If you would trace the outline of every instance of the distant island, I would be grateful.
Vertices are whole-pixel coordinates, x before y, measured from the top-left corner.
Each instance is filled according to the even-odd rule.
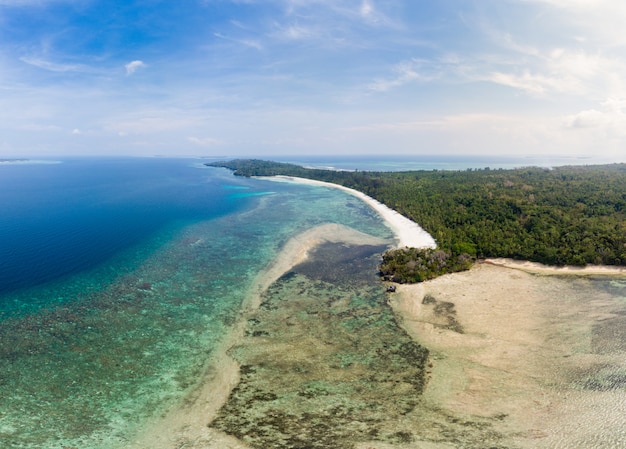
[[[361,191],[419,224],[436,239],[439,248],[418,250],[411,248],[391,250],[384,254],[381,273],[386,279],[401,283],[427,280],[444,273],[468,269],[476,259],[509,258],[558,266],[613,265],[626,265],[626,164],[583,166],[566,166],[549,169],[530,167],[515,169],[470,169],[462,171],[445,171],[441,170],[396,172],[340,171],[304,168],[298,165],[251,159],[237,159],[229,161],[213,162],[204,165],[231,169],[238,176],[291,176],[329,182]]]
[[[13,159],[9,159],[5,158],[6,159],[0,159],[0,165],[31,165],[46,164],[44,165],[51,164],[57,164],[62,162],[55,160],[44,160],[22,159],[17,158]]]

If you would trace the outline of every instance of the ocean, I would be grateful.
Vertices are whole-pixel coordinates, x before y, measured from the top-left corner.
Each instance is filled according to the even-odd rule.
[[[193,387],[208,357],[230,326],[238,320],[241,305],[255,276],[268,265],[289,238],[318,224],[337,223],[392,241],[393,237],[376,213],[356,198],[335,189],[239,178],[224,169],[203,167],[199,159],[66,159],[54,164],[0,164],[0,448],[120,448],[146,420],[180,400]]]
[[[401,445],[413,440],[418,429],[430,441],[464,441],[467,447],[481,447],[486,437],[506,448],[491,427],[498,418],[453,417],[437,407],[420,405],[419,396],[425,385],[425,350],[406,335],[392,311],[375,270],[381,253],[395,238],[380,217],[362,201],[338,189],[233,176],[229,170],[205,167],[201,159],[71,158],[29,163],[0,163],[0,447],[10,449],[126,449],[147,424],[185,401],[212,368],[206,365],[235,324],[247,319],[245,339],[228,354],[241,364],[241,382],[213,425],[257,447],[351,447],[352,441],[373,439]],[[331,223],[342,225],[377,238],[385,244],[322,245],[270,287],[256,312],[241,313],[259,276],[274,260],[290,239],[317,226]],[[594,341],[616,353],[624,352],[621,314],[594,324]],[[585,281],[585,297],[608,295],[622,307],[626,285],[622,280],[600,278]],[[318,159],[300,163],[344,169],[392,170],[398,161]],[[581,387],[623,392],[623,368],[605,369]],[[424,170],[451,164],[452,160],[404,161]],[[457,169],[482,167],[485,160],[455,161]],[[205,447],[180,440],[175,447]],[[302,426],[295,435],[290,425]]]

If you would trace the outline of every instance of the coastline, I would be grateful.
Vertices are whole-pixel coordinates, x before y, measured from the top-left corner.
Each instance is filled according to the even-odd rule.
[[[338,189],[346,192],[360,199],[378,213],[383,219],[386,225],[393,231],[397,241],[398,247],[433,248],[437,246],[434,238],[416,223],[378,201],[359,191],[343,186],[336,184],[304,178],[286,176],[278,175],[280,176],[262,177],[256,178],[266,180],[277,182],[290,182]]]
[[[502,421],[493,429],[508,436],[511,446],[520,448],[569,447],[594,436],[592,426],[576,426],[582,419],[597,423],[596,410],[601,403],[610,404],[609,412],[626,408],[619,399],[605,392],[593,393],[574,391],[568,383],[575,375],[570,373],[582,366],[591,371],[598,365],[623,363],[604,356],[591,357],[578,347],[589,343],[592,325],[615,316],[615,310],[605,297],[589,305],[564,303],[561,296],[581,294],[564,279],[532,276],[536,274],[574,275],[626,275],[626,269],[618,267],[550,267],[505,259],[487,259],[467,272],[451,274],[424,283],[398,286],[398,293],[390,296],[389,303],[411,337],[431,350],[433,367],[423,400],[456,416],[479,416]],[[158,419],[133,443],[123,447],[131,449],[217,448],[250,449],[245,443],[208,426],[239,382],[239,366],[227,353],[242,342],[247,317],[259,307],[262,293],[292,267],[305,260],[312,249],[324,242],[355,244],[381,244],[382,240],[337,224],[326,224],[311,229],[290,239],[277,256],[252,284],[239,320],[216,353],[196,389],[177,407]],[[399,246],[429,246],[435,242],[429,234],[412,236],[416,229],[426,233],[416,224],[362,193],[334,184],[289,177],[269,177],[272,181],[306,183],[344,190],[361,199],[378,212],[393,231]],[[450,315],[441,317],[433,307],[422,303],[426,294],[433,295],[438,303],[452,304]],[[355,445],[360,449],[388,449],[399,446],[374,441]],[[433,449],[442,449],[452,447],[445,443],[420,442]],[[618,420],[609,429],[621,428],[625,423]],[[450,316],[458,326],[450,329]]]

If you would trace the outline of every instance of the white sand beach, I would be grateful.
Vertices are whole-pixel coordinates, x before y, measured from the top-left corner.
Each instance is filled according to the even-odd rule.
[[[386,224],[395,234],[399,247],[431,248],[436,248],[436,243],[433,237],[429,234],[416,223],[376,200],[361,192],[336,184],[303,178],[284,176],[275,176],[271,177],[259,177],[259,179],[281,182],[293,182],[339,189],[344,191],[360,199],[377,212],[384,219]]]

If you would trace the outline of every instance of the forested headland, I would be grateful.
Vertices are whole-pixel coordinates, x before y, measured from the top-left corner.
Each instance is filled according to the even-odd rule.
[[[467,258],[510,258],[560,266],[565,265],[583,266],[587,264],[626,265],[626,164],[586,166],[567,166],[550,169],[531,167],[515,169],[470,169],[462,171],[415,171],[397,172],[337,171],[305,168],[297,165],[255,160],[235,160],[208,164],[232,169],[238,176],[264,176],[283,175],[307,178],[339,184],[363,192],[418,223],[437,240],[438,247],[456,264],[454,268],[444,261],[443,267],[432,267],[430,278],[437,272],[456,271],[468,266]],[[385,254],[392,265],[397,261],[396,268],[390,268],[389,278],[401,282],[423,280],[420,275],[398,273],[399,266],[420,265],[421,261],[409,260],[411,251],[399,250],[395,260],[392,253]],[[462,263],[455,263],[460,255]],[[441,260],[431,255],[430,260]]]

